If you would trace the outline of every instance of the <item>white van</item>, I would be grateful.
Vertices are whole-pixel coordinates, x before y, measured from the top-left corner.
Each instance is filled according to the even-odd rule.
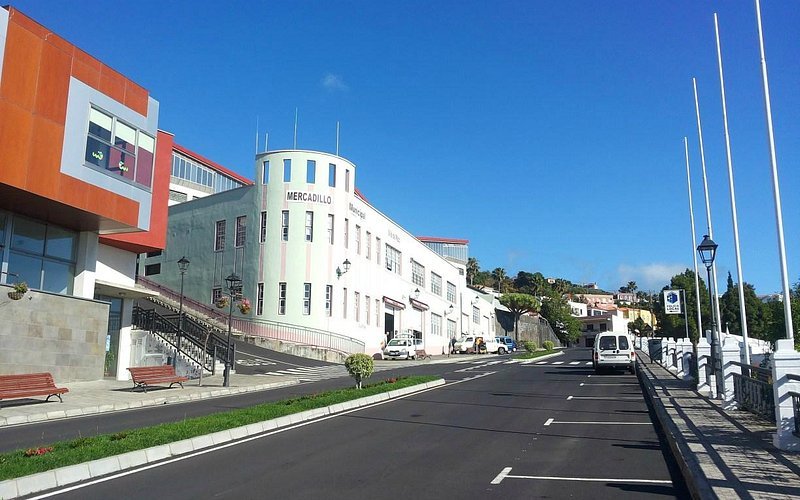
[[[596,374],[605,369],[619,369],[628,370],[631,374],[635,373],[636,363],[636,357],[633,344],[629,336],[623,333],[604,332],[598,334],[595,338],[593,350],[593,366]]]

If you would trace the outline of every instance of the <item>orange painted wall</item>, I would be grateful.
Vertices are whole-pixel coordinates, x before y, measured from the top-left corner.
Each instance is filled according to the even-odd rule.
[[[0,91],[0,167],[0,184],[5,184],[95,214],[100,218],[114,220],[135,230],[138,222],[139,207],[137,202],[59,172],[66,114],[69,80],[72,76],[146,117],[149,94],[146,90],[13,8],[9,8],[9,20]],[[158,184],[164,174],[169,182],[169,169],[165,174],[156,161],[154,184]],[[168,203],[164,199],[164,213]],[[148,239],[142,235],[143,243]]]

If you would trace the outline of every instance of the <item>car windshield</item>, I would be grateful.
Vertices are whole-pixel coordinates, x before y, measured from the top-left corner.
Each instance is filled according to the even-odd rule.
[[[604,336],[599,339],[599,350],[612,350],[617,348],[616,343],[616,338],[613,336]]]
[[[388,342],[388,346],[408,346],[409,344],[408,340],[393,339]]]

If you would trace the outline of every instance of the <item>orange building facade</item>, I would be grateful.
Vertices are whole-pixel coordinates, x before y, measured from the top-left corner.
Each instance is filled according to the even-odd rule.
[[[0,295],[0,301],[14,300],[0,310],[0,347],[0,373],[30,372],[35,369],[54,372],[56,380],[89,380],[109,376],[124,378],[129,357],[132,299],[148,293],[135,285],[137,254],[164,249],[166,229],[173,136],[158,129],[159,103],[142,87],[13,8],[0,8],[0,284],[9,292],[12,284],[24,282],[30,287],[23,301]],[[28,342],[5,342],[13,336],[18,339],[22,333]],[[73,318],[63,311],[82,311]]]

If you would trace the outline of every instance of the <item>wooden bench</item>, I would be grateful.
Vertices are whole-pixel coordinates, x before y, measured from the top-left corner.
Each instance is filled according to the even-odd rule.
[[[182,382],[187,381],[188,377],[176,375],[175,367],[171,365],[163,365],[161,366],[133,367],[126,368],[131,373],[134,389],[141,387],[146,393],[148,386],[155,384],[160,384],[169,383],[170,389],[173,384],[178,384],[183,388]]]
[[[47,396],[46,402],[53,396],[57,396],[63,404],[62,394],[70,391],[69,389],[56,387],[51,373],[32,373],[30,374],[8,375],[0,375],[0,400],[24,398],[32,396]]]

